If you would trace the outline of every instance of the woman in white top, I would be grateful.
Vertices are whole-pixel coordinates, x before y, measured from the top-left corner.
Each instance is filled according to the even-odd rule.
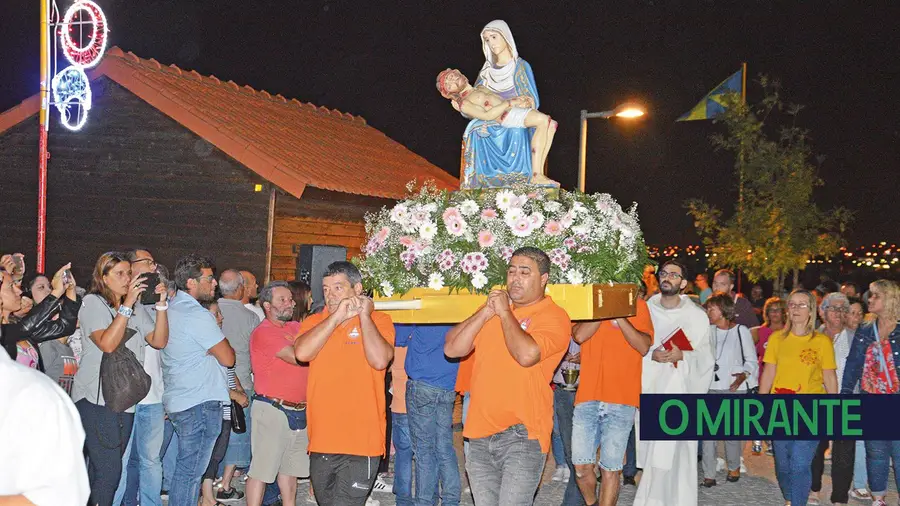
[[[715,360],[713,380],[710,386],[709,394],[724,394],[745,393],[750,389],[757,389],[759,364],[752,335],[747,327],[735,323],[735,307],[733,298],[727,294],[719,292],[710,297],[705,303],[711,326],[711,339],[714,345],[714,356]],[[702,459],[704,474],[702,486],[709,488],[716,485],[717,441],[703,440],[702,445]],[[741,441],[724,441],[728,474],[726,479],[730,482],[738,482],[740,475]]]

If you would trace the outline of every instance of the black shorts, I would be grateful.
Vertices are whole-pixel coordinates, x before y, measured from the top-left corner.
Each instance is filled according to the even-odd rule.
[[[372,457],[341,454],[310,453],[310,478],[316,500],[320,506],[364,506],[376,478],[381,456]]]

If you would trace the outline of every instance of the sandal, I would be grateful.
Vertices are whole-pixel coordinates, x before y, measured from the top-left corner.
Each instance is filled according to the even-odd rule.
[[[727,476],[726,479],[728,482],[735,483],[739,481],[740,477],[740,471],[739,469],[734,471],[729,471]]]

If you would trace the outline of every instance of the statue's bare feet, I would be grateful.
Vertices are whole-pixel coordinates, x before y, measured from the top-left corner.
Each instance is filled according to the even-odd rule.
[[[533,174],[531,180],[531,184],[539,186],[558,185],[557,182],[550,179],[542,174]]]

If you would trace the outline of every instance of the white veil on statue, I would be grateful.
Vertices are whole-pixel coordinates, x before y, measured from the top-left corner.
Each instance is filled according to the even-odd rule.
[[[516,70],[516,64],[519,56],[513,36],[509,27],[504,20],[494,20],[487,24],[481,32],[483,51],[485,55],[486,61],[479,74],[478,80],[487,88],[499,94],[507,92],[515,87],[514,77]],[[494,66],[494,56],[488,44],[484,39],[485,31],[495,31],[501,34],[509,46],[513,58],[506,64],[500,67]]]

